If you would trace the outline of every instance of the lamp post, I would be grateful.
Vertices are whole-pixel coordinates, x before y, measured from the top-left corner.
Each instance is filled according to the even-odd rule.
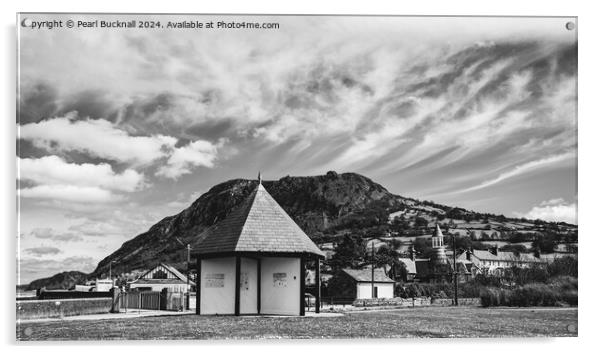
[[[116,262],[114,261],[110,261],[109,266],[109,279],[112,279],[112,264]]]
[[[109,266],[109,278],[112,282],[112,286],[116,285],[115,284],[113,281],[112,274],[112,264],[115,263],[116,263],[116,261],[112,261],[114,260],[110,261]]]

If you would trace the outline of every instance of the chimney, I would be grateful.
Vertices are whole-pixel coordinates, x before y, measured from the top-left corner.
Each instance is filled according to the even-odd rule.
[[[466,250],[466,259],[467,261],[471,261],[472,255],[472,248],[468,248],[470,249]]]
[[[411,245],[409,250],[410,254],[410,259],[413,261],[415,261],[415,254],[414,247],[415,246]]]
[[[492,254],[497,256],[498,254],[498,248],[497,244],[495,245],[494,246],[491,253],[492,253]]]

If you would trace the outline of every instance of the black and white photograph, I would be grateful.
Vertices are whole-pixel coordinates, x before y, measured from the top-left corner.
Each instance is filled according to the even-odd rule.
[[[16,341],[195,340],[255,341],[337,339],[578,337],[578,142],[577,137],[578,21],[576,16],[479,16],[234,14],[66,13],[20,12],[16,20],[16,333]]]

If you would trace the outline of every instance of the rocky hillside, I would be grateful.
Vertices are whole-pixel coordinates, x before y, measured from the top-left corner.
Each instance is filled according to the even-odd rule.
[[[296,222],[312,237],[320,236],[323,231],[338,225],[351,215],[360,214],[377,203],[386,205],[394,209],[404,205],[407,199],[389,193],[384,187],[363,176],[352,173],[338,174],[330,171],[327,175],[306,177],[284,177],[276,181],[263,181],[264,187]],[[113,269],[130,271],[136,269],[145,268],[159,261],[177,263],[185,260],[184,244],[193,243],[206,228],[221,220],[250,194],[257,185],[257,180],[235,179],[216,185],[200,197],[189,207],[176,215],[164,218],[145,232],[124,243],[122,247],[101,261],[96,270],[91,274],[96,275],[108,271],[109,262],[114,261]]]

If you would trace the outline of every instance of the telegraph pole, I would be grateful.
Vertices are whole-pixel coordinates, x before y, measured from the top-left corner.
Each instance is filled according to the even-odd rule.
[[[375,263],[374,254],[374,241],[373,239],[372,246],[372,260],[371,265],[372,263],[371,272],[371,298],[373,298],[375,297],[374,290],[374,261]]]
[[[452,235],[453,258],[453,271],[454,291],[454,305],[458,307],[458,278],[457,280],[458,274],[457,269],[456,250],[455,237],[456,236]]]
[[[191,249],[190,244],[188,244],[186,245],[187,251],[187,269],[186,267],[187,273],[187,292],[190,292],[190,253]]]

